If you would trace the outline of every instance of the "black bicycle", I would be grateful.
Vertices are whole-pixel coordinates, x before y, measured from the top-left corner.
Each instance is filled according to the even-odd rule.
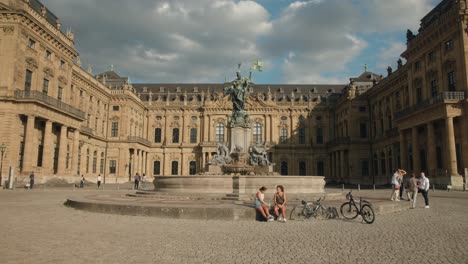
[[[326,198],[321,198],[313,202],[308,202],[303,200],[300,205],[296,205],[293,209],[290,214],[290,220],[303,220],[308,219],[312,217],[317,218],[333,219],[338,217],[338,213],[336,207],[329,207],[321,204]]]
[[[358,217],[358,215],[361,215],[364,221],[368,224],[372,224],[375,220],[375,215],[374,211],[370,202],[363,200],[361,196],[357,204],[352,194],[351,190],[346,196],[347,202],[343,203],[340,208],[341,215],[346,219],[352,220]]]

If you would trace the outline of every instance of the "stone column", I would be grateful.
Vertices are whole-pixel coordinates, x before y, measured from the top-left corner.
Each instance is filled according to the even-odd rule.
[[[447,167],[449,171],[449,175],[453,176],[457,176],[458,174],[457,162],[456,151],[455,138],[453,121],[453,117],[447,117],[445,120],[446,125],[447,155]]]
[[[400,155],[401,169],[406,170],[408,170],[408,156],[407,143],[406,139],[405,132],[404,130],[400,130],[400,135],[399,133],[400,139]]]
[[[418,173],[419,173],[421,169],[420,166],[419,152],[418,137],[418,131],[417,127],[412,127],[412,148],[413,166],[413,172]]]
[[[341,179],[343,179],[343,181],[346,177],[346,165],[347,167],[345,160],[345,151],[343,150],[341,151],[340,152],[340,158],[341,174]]]
[[[33,165],[33,163],[36,157],[33,157],[34,149],[33,141],[34,134],[35,120],[35,116],[29,115],[31,116],[27,116],[26,132],[25,137],[24,146],[23,167],[23,172],[28,172],[32,171]]]
[[[184,115],[182,117],[182,124],[183,124],[181,128],[180,127],[181,132],[180,130],[181,136],[181,141],[179,141],[183,144],[181,145],[185,145],[186,143],[186,132],[188,128],[186,127],[187,121],[188,123],[187,117],[188,116]]]
[[[67,146],[67,127],[63,125],[61,127],[60,135],[59,150],[58,163],[57,174],[62,177],[65,172],[66,166]]]
[[[72,175],[73,175],[77,174],[78,170],[78,165],[79,147],[79,136],[80,134],[78,129],[77,128],[74,132],[73,139],[73,145],[72,164]]]
[[[436,166],[437,168],[436,152],[435,133],[434,126],[432,122],[427,123],[427,154],[428,160],[427,158],[428,170],[427,174],[433,177],[436,176]]]
[[[54,150],[52,130],[52,122],[51,120],[47,120],[45,126],[44,136],[43,147],[43,160],[42,164],[43,172],[48,173],[52,173]]]
[[[208,141],[208,131],[209,127],[208,120],[208,116],[205,114],[203,117],[203,128],[204,126],[203,133],[203,140],[201,141],[206,142]]]
[[[265,134],[264,135],[264,140],[265,142],[269,142],[270,140],[269,141],[271,130],[269,128],[269,117],[268,115],[264,115],[265,124],[264,127]]]

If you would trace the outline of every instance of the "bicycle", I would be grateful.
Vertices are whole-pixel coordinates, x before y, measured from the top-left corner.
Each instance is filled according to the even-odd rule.
[[[361,215],[364,221],[368,224],[372,224],[375,220],[375,214],[373,209],[371,203],[366,200],[364,200],[360,196],[359,203],[359,208],[352,194],[352,190],[346,195],[346,199],[349,201],[342,204],[340,208],[341,215],[346,219],[352,220],[358,217],[358,215]]]
[[[338,217],[338,213],[336,207],[329,207],[321,204],[321,202],[325,200],[325,198],[320,198],[312,203],[302,200],[300,205],[296,205],[293,209],[290,214],[290,220],[303,220],[308,219],[313,216],[314,218],[321,217],[328,219],[333,219]]]

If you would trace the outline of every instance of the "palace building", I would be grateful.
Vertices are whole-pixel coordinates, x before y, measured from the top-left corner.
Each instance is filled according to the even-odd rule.
[[[177,84],[143,83],[133,84],[113,71],[93,75],[91,67],[83,70],[75,44],[74,32],[63,32],[59,18],[37,0],[0,0],[0,142],[6,147],[3,159],[2,182],[6,181],[10,166],[14,171],[18,182],[23,182],[33,170],[37,182],[60,181],[74,182],[83,174],[88,179],[95,179],[100,173],[107,183],[126,182],[137,172],[152,176],[201,174],[216,150],[216,143],[226,143],[228,139],[228,119],[233,106],[223,91],[224,84]],[[247,101],[247,110],[252,121],[251,145],[260,144],[267,146],[269,159],[275,164],[275,170],[282,175],[324,175],[328,181],[367,184],[387,184],[394,168],[403,168],[411,172],[423,171],[437,184],[461,187],[463,183],[464,168],[468,168],[468,75],[468,14],[465,0],[444,0],[422,19],[418,34],[407,31],[407,50],[401,55],[407,63],[399,61],[397,70],[389,69],[386,77],[366,71],[342,85],[255,85]]]

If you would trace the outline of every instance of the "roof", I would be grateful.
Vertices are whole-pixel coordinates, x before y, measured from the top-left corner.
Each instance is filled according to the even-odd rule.
[[[366,71],[359,75],[361,76],[355,78],[351,78],[352,81],[359,82],[370,82],[375,81],[373,80],[379,81],[384,78],[383,77],[383,76],[372,72]]]
[[[30,0],[29,3],[29,4],[33,10],[35,10],[37,13],[42,14],[41,9],[44,5],[45,8],[45,5],[43,4],[38,0]],[[57,23],[58,17],[56,16],[46,7],[47,12],[46,13],[46,18],[49,23],[55,26]]]

